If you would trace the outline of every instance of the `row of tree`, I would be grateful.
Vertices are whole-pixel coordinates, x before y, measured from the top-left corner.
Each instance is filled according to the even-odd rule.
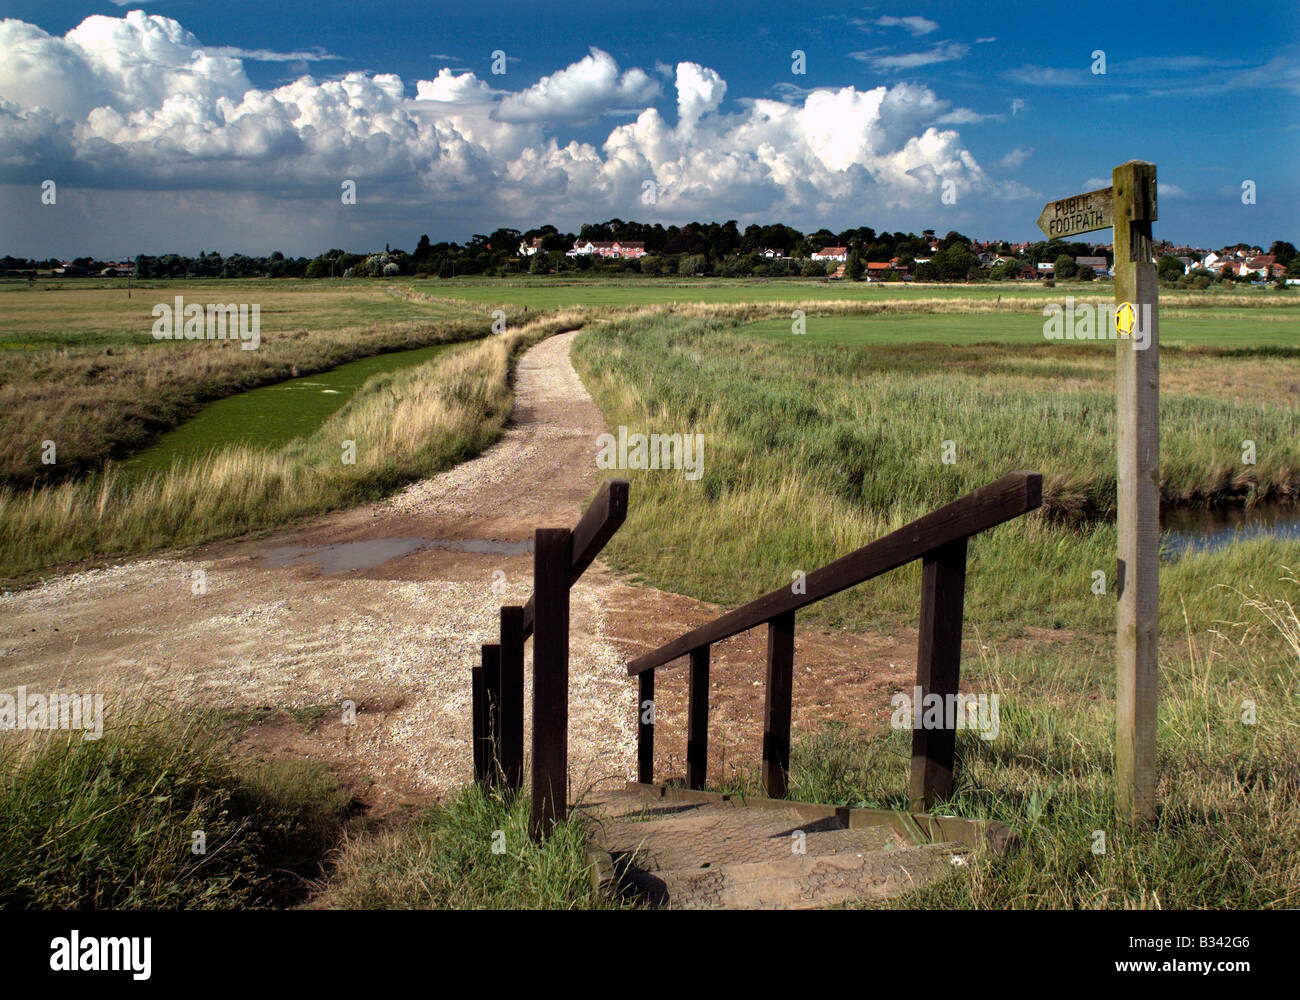
[[[335,247],[313,258],[291,258],[278,251],[264,257],[202,251],[196,258],[177,254],[136,256],[133,269],[138,278],[226,277],[338,277],[420,275],[444,277],[569,272],[780,277],[819,277],[833,272],[839,264],[812,260],[810,255],[831,246],[848,248],[845,278],[863,278],[869,264],[897,260],[898,269],[920,280],[1011,279],[1041,263],[1052,262],[1056,278],[1091,278],[1092,270],[1075,264],[1079,256],[1103,257],[1109,265],[1110,253],[1080,242],[1039,241],[1014,254],[1006,242],[990,244],[986,251],[1007,258],[990,269],[974,252],[971,239],[954,230],[939,238],[934,231],[879,233],[867,226],[835,232],[823,228],[807,234],[784,224],[750,225],[741,231],[735,221],[667,226],[612,219],[607,222],[584,224],[576,234],[548,225],[525,231],[505,228],[473,236],[467,243],[433,242],[425,234],[411,253],[386,247],[383,253],[351,253]],[[646,257],[609,259],[592,255],[566,256],[576,241],[644,243]],[[8,256],[0,259],[1,272],[19,274],[60,267],[60,260],[39,261]],[[1300,260],[1292,243],[1276,240],[1268,250],[1293,276],[1300,276]],[[1174,257],[1160,261],[1161,279],[1174,282],[1186,277]],[[87,257],[72,262],[77,271],[97,275],[107,264]],[[521,255],[520,245],[538,243],[538,253]],[[1208,273],[1189,277],[1224,280]]]

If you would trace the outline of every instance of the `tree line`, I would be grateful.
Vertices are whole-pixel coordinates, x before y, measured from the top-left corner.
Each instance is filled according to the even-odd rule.
[[[289,257],[278,251],[266,256],[201,252],[196,258],[179,254],[139,255],[133,260],[136,278],[344,278],[410,275],[449,278],[471,275],[503,276],[530,273],[646,274],[650,276],[823,277],[839,268],[838,262],[812,261],[812,254],[831,246],[847,248],[844,277],[854,281],[864,276],[870,263],[897,263],[884,277],[898,279],[903,271],[921,281],[1011,280],[1042,263],[1053,263],[1055,278],[1092,278],[1092,269],[1076,265],[1078,256],[1101,257],[1110,265],[1110,252],[1081,242],[1042,240],[1014,252],[1007,241],[989,243],[984,252],[1005,258],[991,268],[975,254],[972,239],[954,230],[939,238],[934,230],[912,233],[878,231],[866,226],[835,232],[825,228],[806,233],[784,224],[738,226],[736,220],[668,226],[616,219],[582,225],[577,232],[562,232],[551,224],[528,230],[504,228],[473,236],[465,243],[433,242],[424,234],[411,252],[386,246],[383,252],[354,253],[336,247],[314,257]],[[576,241],[642,243],[647,255],[639,258],[608,259],[592,255],[566,256]],[[1161,278],[1171,283],[1198,284],[1232,279],[1219,274],[1184,275],[1177,260],[1166,255],[1159,263]],[[60,260],[41,261],[7,256],[0,259],[0,272],[18,277],[61,266]],[[1293,244],[1275,240],[1269,252],[1299,277],[1300,263]],[[84,256],[73,261],[73,273],[99,274],[108,263]],[[520,245],[537,241],[538,252],[521,254]]]

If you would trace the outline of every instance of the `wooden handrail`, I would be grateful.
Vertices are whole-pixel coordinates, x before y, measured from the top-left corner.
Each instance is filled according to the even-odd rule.
[[[691,656],[687,716],[687,785],[702,790],[707,774],[710,645],[765,623],[768,633],[762,752],[762,783],[769,798],[784,798],[788,789],[793,691],[794,634],[796,610],[915,560],[922,561],[921,609],[918,637],[917,685],[925,699],[936,695],[945,704],[958,693],[968,538],[1041,506],[1041,475],[1020,470],[1009,474],[805,576],[803,594],[786,586],[689,632],[628,664],[628,674],[638,677],[638,780],[645,785],[653,782],[655,668],[685,655]],[[914,727],[908,796],[911,809],[918,812],[952,796],[954,777],[955,721],[936,728]]]
[[[571,584],[579,578],[626,519],[628,507],[629,484],[627,480],[612,479],[604,482],[572,532]],[[525,640],[533,633],[535,622],[535,595],[530,595],[523,608],[523,636]]]
[[[504,606],[500,613],[500,642],[482,645],[482,665],[472,669],[472,732],[475,778],[480,785],[518,790],[522,786],[524,749],[524,644],[531,635],[534,641],[533,672],[532,807],[530,831],[538,839],[567,814],[567,743],[569,627],[569,590],[625,520],[628,508],[629,483],[625,479],[604,482],[574,528],[538,528],[534,534],[534,592],[524,606]]]
[[[1035,509],[1041,505],[1041,474],[1016,470],[805,576],[804,593],[797,594],[787,585],[695,629],[628,663],[627,672],[632,677],[809,605],[924,556],[928,552],[983,531]]]

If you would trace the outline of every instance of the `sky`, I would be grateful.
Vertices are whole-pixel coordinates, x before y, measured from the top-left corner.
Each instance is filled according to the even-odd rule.
[[[1300,8],[1296,4],[1148,3],[1029,4],[1004,0],[884,4],[658,1],[336,4],[179,0],[154,4],[0,2],[0,255],[116,258],[163,251],[314,255],[325,249],[413,248],[420,236],[463,242],[473,234],[552,223],[564,231],[613,217],[679,225],[689,221],[783,222],[801,229],[957,230],[977,239],[1034,240],[1043,202],[1109,185],[1111,167],[1134,158],[1156,163],[1160,184],[1158,237],[1199,247],[1300,239]]]

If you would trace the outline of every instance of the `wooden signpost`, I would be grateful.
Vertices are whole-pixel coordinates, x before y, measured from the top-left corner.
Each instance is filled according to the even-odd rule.
[[[1117,813],[1124,822],[1141,823],[1155,816],[1160,467],[1159,462],[1159,415],[1158,292],[1156,267],[1152,257],[1152,224],[1157,218],[1157,188],[1155,164],[1131,160],[1113,169],[1112,187],[1048,203],[1037,223],[1048,237],[1063,237],[1113,226],[1115,319],[1117,338],[1118,544],[1117,583],[1117,735],[1115,767]]]
[[[1050,202],[1045,206],[1037,221],[1037,225],[1050,238],[1063,238],[1081,233],[1112,227],[1114,186]]]

